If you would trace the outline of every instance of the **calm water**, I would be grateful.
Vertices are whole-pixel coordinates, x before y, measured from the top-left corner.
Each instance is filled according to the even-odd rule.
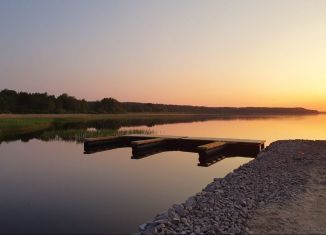
[[[87,155],[83,155],[83,145],[72,142],[54,141],[46,142],[33,139],[27,142],[15,141],[7,143],[3,142],[0,146],[0,233],[126,233],[136,231],[138,225],[154,217],[157,213],[165,211],[172,203],[179,203],[200,190],[215,177],[222,177],[240,165],[252,159],[238,157],[225,159],[209,167],[197,167],[198,155],[193,153],[171,152],[161,153],[139,160],[131,160],[131,149],[124,148]],[[326,115],[316,116],[282,117],[251,119],[214,120],[201,122],[184,123],[137,127],[131,128],[138,128],[151,129],[160,134],[262,139],[266,139],[268,143],[278,139],[300,138],[311,139],[326,139]]]

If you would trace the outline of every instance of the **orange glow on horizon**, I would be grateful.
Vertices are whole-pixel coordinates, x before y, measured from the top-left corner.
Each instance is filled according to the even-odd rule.
[[[0,46],[0,87],[19,91],[42,92],[58,95],[64,93],[89,100],[95,100],[110,97],[123,101],[212,106],[231,106],[236,107],[253,106],[302,107],[326,111],[326,0],[303,1],[240,1],[209,1],[205,3],[194,1],[163,2],[151,1],[140,2],[128,1],[99,1],[95,4],[73,4],[68,2],[20,3],[0,2],[2,36]]]

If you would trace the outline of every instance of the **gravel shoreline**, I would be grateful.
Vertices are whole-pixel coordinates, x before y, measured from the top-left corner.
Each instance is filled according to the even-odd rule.
[[[139,226],[140,234],[249,234],[252,232],[248,228],[248,221],[252,220],[255,210],[268,205],[276,204],[281,205],[287,202],[294,201],[307,191],[306,186],[309,179],[309,172],[315,165],[325,161],[325,157],[326,141],[286,140],[288,141],[277,141],[273,143],[261,152],[256,159],[238,168],[223,178],[217,178],[200,192],[189,198],[184,203],[174,205],[165,212],[156,216],[153,220]]]

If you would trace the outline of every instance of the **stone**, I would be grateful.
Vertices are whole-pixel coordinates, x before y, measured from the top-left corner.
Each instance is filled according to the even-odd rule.
[[[196,203],[196,199],[193,197],[189,197],[186,201],[185,203],[186,207],[190,207],[191,208],[195,207]]]
[[[142,223],[144,224],[139,225],[139,230],[144,231],[146,229],[147,225],[147,223]]]
[[[178,224],[180,222],[180,218],[178,217],[174,217],[172,220],[172,221],[174,224]]]
[[[169,208],[168,211],[168,213],[167,214],[169,219],[172,219],[177,216],[177,215],[174,209],[173,208]]]
[[[185,215],[185,210],[183,206],[181,205],[174,205],[173,207],[176,213],[181,217]]]
[[[164,219],[168,219],[168,215],[166,211],[165,213],[160,214],[155,217],[155,219],[160,220]]]
[[[189,225],[187,218],[183,218],[185,217],[181,218],[181,222],[187,226]]]
[[[197,234],[199,234],[201,231],[199,226],[195,226],[194,228],[194,232]]]
[[[158,224],[163,224],[163,225],[169,222],[169,220],[167,219],[161,219],[159,220],[155,220],[155,223]]]
[[[205,234],[210,235],[216,235],[216,232],[214,230],[210,230]]]
[[[209,192],[213,192],[215,190],[215,186],[214,182],[206,186],[205,191]]]
[[[240,204],[242,207],[246,207],[247,204],[245,200],[241,200]]]

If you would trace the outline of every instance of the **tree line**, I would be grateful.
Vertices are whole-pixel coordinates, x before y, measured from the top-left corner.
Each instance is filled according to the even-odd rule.
[[[67,94],[63,94],[57,97],[53,95],[49,95],[46,93],[37,93],[17,92],[13,90],[4,89],[0,93],[0,113],[56,113],[60,114],[69,113],[120,113],[125,111],[120,103],[116,100],[112,98],[105,98],[99,101],[91,102],[87,101],[83,99],[80,100],[74,97]]]
[[[84,99],[78,99],[67,94],[63,94],[59,96],[49,95],[46,93],[37,93],[17,92],[13,90],[5,89],[0,92],[0,113],[15,113],[22,114],[33,113],[38,114],[55,113],[59,114],[72,113],[122,113],[145,112],[159,112],[204,114],[227,115],[270,115],[293,114],[316,114],[318,111],[301,108],[280,108],[258,107],[246,107],[242,108],[226,107],[212,107],[183,105],[173,105],[131,102],[120,102],[113,98],[106,98],[96,101],[87,101]]]

